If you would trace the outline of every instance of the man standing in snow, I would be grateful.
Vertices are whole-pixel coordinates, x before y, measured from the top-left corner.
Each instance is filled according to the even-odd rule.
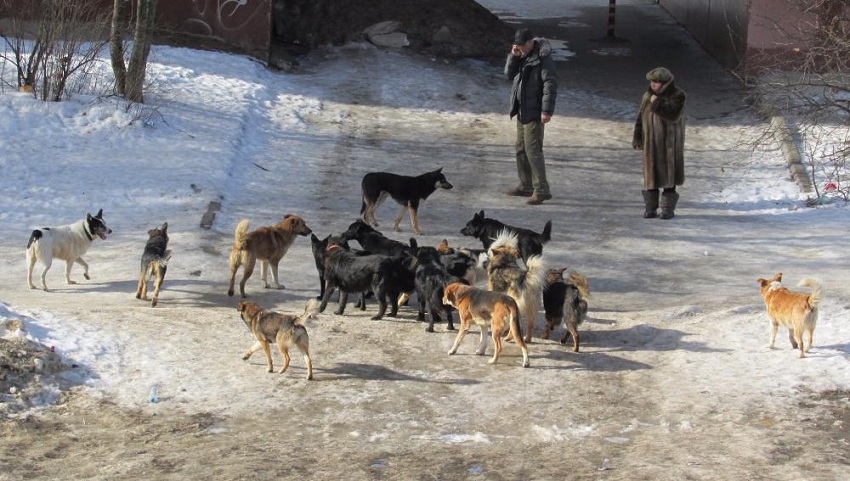
[[[642,192],[645,203],[644,218],[656,218],[659,205],[659,189],[663,189],[660,201],[662,219],[672,219],[679,196],[675,187],[684,183],[684,150],[685,120],[684,111],[686,99],[686,93],[675,85],[673,74],[666,68],[658,67],[645,74],[650,88],[643,94],[634,130],[632,145],[634,149],[643,150],[643,168],[644,188]]]
[[[516,31],[511,51],[508,55],[505,67],[505,75],[512,82],[510,117],[517,116],[516,157],[519,186],[508,191],[508,195],[530,197],[526,203],[530,205],[537,205],[552,198],[546,174],[543,152],[544,124],[550,121],[554,112],[557,88],[555,63],[551,56],[551,47],[545,38],[535,38],[530,30],[524,28]]]

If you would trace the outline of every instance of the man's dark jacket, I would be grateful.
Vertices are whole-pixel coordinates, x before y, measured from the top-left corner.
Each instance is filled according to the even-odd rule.
[[[551,48],[547,39],[537,38],[534,42],[534,47],[527,57],[518,57],[509,53],[507,59],[505,67],[505,74],[508,79],[513,80],[510,115],[512,119],[517,114],[522,124],[541,120],[541,113],[553,115],[557,93],[556,67],[551,55]]]

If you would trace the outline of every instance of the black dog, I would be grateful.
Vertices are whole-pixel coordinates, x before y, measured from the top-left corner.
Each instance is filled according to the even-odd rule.
[[[169,240],[167,232],[168,225],[166,221],[161,227],[148,230],[149,238],[145,246],[141,260],[140,274],[136,294],[136,299],[147,300],[148,281],[151,277],[155,278],[153,293],[151,299],[151,308],[157,305],[160,291],[167,269],[167,265],[171,256],[171,251],[166,248]]]
[[[487,278],[486,270],[484,266],[487,260],[486,251],[482,249],[474,249],[461,248],[457,249],[453,249],[451,253],[441,254],[440,261],[450,276],[457,278],[466,284],[474,286]]]
[[[443,305],[442,300],[445,287],[448,283],[461,281],[460,279],[450,276],[441,262],[441,255],[433,248],[418,249],[414,247],[411,252],[416,259],[415,284],[419,306],[417,320],[424,321],[426,308],[430,314],[430,320],[425,332],[434,332],[434,323],[441,319],[439,309],[443,311],[447,320],[447,330],[455,331],[450,306]]]
[[[320,284],[320,294],[315,298],[319,300],[323,298],[325,290],[325,265],[326,251],[330,235],[321,240],[313,234],[311,234],[311,248],[314,261],[318,273]],[[363,293],[354,306],[364,311],[365,307],[365,299],[371,295],[371,291]],[[352,251],[355,255],[362,256],[371,254],[365,250]],[[348,244],[344,240],[340,240],[341,244],[346,250],[350,250]]]
[[[541,234],[528,229],[511,226],[494,219],[486,218],[482,209],[466,225],[460,232],[464,235],[477,238],[482,242],[484,249],[488,249],[495,239],[503,232],[515,233],[518,238],[518,249],[524,262],[532,255],[542,255],[543,245],[551,239],[551,220],[546,223]]]
[[[409,254],[410,246],[402,242],[391,239],[385,236],[362,220],[358,219],[350,225],[346,231],[339,236],[345,241],[356,240],[360,244],[363,249],[374,254],[379,254],[391,256],[405,256]]]
[[[426,199],[438,188],[449,189],[453,187],[442,173],[440,169],[417,176],[406,176],[385,172],[369,172],[362,178],[362,204],[360,213],[365,222],[376,227],[378,226],[375,216],[375,209],[389,196],[402,206],[395,220],[394,230],[399,231],[399,225],[407,208],[409,212],[413,231],[416,235],[421,235],[417,214],[420,202]]]
[[[568,277],[564,279],[563,274],[566,268],[550,269],[547,273],[546,286],[543,292],[543,299],[546,323],[542,337],[547,340],[551,332],[566,318],[565,326],[566,330],[559,342],[564,345],[571,335],[573,339],[573,352],[579,352],[580,338],[577,329],[587,316],[589,295],[589,285],[586,277],[575,271],[571,271]]]
[[[322,299],[325,291],[325,250],[326,252],[328,242],[331,236],[329,235],[323,239],[320,240],[315,234],[311,234],[311,249],[317,271],[319,276],[320,286],[320,293],[317,299]]]
[[[390,317],[396,317],[398,308],[396,301],[399,294],[398,279],[405,277],[405,273],[399,271],[399,258],[375,254],[359,255],[348,250],[345,243],[338,237],[330,236],[327,240],[327,246],[325,250],[324,268],[325,288],[318,312],[324,312],[333,290],[340,288],[339,307],[334,313],[341,316],[344,312],[348,294],[372,291],[379,304],[379,312],[371,319],[379,321],[385,314],[389,304],[391,309]]]

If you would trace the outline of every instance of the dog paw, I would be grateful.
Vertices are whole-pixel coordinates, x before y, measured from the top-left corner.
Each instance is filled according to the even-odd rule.
[[[84,273],[84,277],[86,280],[90,280],[90,277],[88,273]]]
[[[434,327],[428,326],[430,327],[426,327],[425,332],[431,333],[435,332],[433,328]]]
[[[69,285],[76,285],[77,283],[77,282],[72,280],[68,280],[67,283]]]
[[[476,355],[481,356],[485,355],[485,350],[480,350],[475,352]]]
[[[381,320],[383,316],[379,315],[377,315],[370,318],[372,320]]]
[[[447,331],[454,331],[457,329],[452,325],[450,325],[446,327]]]
[[[232,290],[228,290],[227,294],[229,297],[233,297],[234,293],[234,291]]]

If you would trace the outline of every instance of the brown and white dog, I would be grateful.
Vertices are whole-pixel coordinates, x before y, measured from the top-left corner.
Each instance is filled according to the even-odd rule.
[[[488,290],[506,293],[515,300],[522,314],[526,318],[527,326],[524,339],[526,343],[530,342],[534,331],[534,327],[537,315],[541,302],[543,289],[546,284],[547,269],[542,256],[532,255],[527,259],[524,270],[519,264],[520,260],[520,253],[517,247],[517,234],[504,230],[491,245],[488,251],[488,262],[486,267],[488,280],[487,284]]]
[[[273,372],[273,364],[269,344],[275,342],[284,359],[284,364],[278,372],[282,373],[286,371],[290,363],[289,349],[296,346],[304,357],[307,371],[306,380],[312,380],[312,364],[309,352],[309,339],[306,329],[301,323],[303,319],[311,315],[307,312],[301,316],[289,315],[261,308],[255,302],[243,301],[238,303],[237,308],[242,319],[254,335],[258,341],[244,353],[242,359],[247,360],[257,350],[262,349],[266,359],[268,372]]]
[[[236,272],[240,266],[245,266],[240,284],[240,293],[243,298],[247,297],[245,293],[245,284],[252,274],[257,260],[261,260],[261,275],[264,289],[270,287],[267,281],[267,272],[270,264],[275,289],[285,289],[279,282],[278,273],[278,265],[298,235],[305,236],[310,235],[312,231],[301,217],[293,214],[286,214],[283,220],[274,225],[261,227],[248,233],[249,223],[247,218],[239,222],[235,230],[234,241],[229,259],[230,277],[228,296],[233,296]]]
[[[779,325],[789,328],[789,339],[793,349],[799,349],[799,358],[804,358],[812,345],[813,335],[818,316],[818,306],[821,300],[821,283],[811,278],[804,278],[797,285],[811,288],[811,293],[792,292],[781,284],[782,273],[778,273],[771,279],[759,278],[760,291],[765,303],[768,317],[771,324],[771,334],[769,348],[773,348]],[[804,348],[803,337],[804,331],[808,336],[808,343]]]
[[[456,281],[446,286],[443,296],[443,304],[450,305],[458,310],[460,321],[460,327],[449,355],[456,353],[459,345],[472,323],[479,325],[481,330],[479,345],[476,354],[485,355],[487,341],[486,332],[488,325],[494,342],[494,356],[488,363],[493,364],[498,360],[502,349],[501,340],[502,333],[508,330],[522,351],[523,361],[521,366],[526,367],[530,366],[527,347],[523,340],[519,319],[520,315],[516,302],[509,296],[502,293],[478,289]]]

